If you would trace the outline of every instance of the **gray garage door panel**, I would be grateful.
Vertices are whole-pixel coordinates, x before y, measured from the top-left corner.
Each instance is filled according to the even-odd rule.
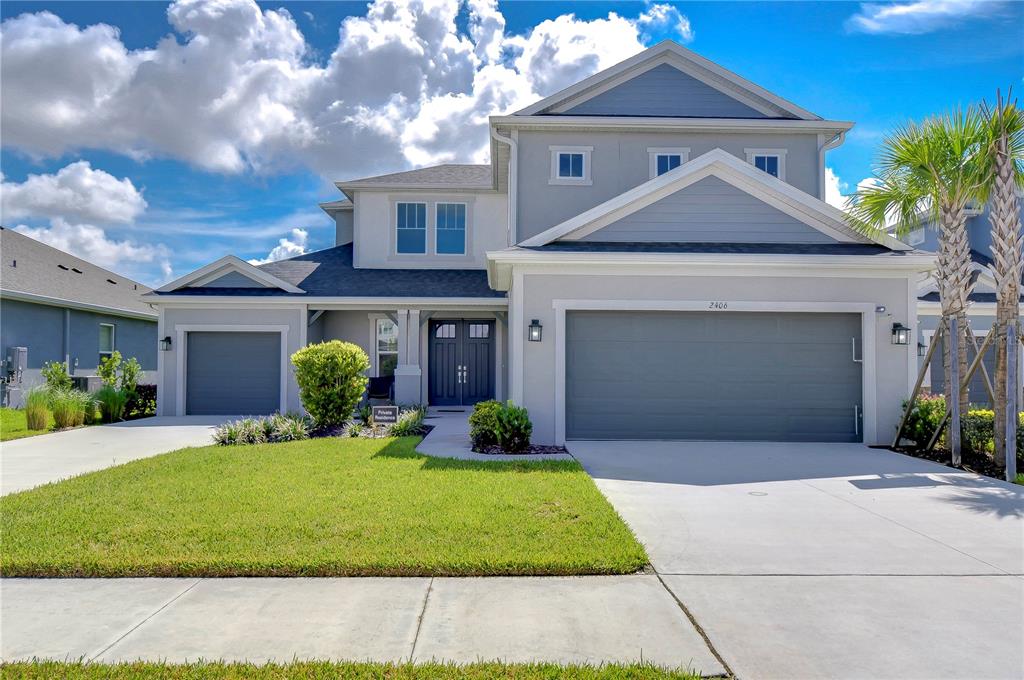
[[[272,413],[280,409],[280,333],[220,332],[188,332],[187,337],[186,413],[193,415],[258,415]]]
[[[569,439],[685,439],[805,441],[860,441],[860,422],[855,423],[855,407],[861,407],[861,364],[852,361],[852,338],[860,351],[860,315],[842,314],[714,312],[578,312],[567,313],[566,366],[566,432]]]

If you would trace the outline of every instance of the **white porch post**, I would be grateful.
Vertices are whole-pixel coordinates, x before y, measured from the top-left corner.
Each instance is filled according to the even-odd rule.
[[[395,402],[401,404],[411,404],[418,403],[420,399],[421,370],[419,360],[419,310],[398,309],[397,313],[398,329],[398,364],[395,371]]]

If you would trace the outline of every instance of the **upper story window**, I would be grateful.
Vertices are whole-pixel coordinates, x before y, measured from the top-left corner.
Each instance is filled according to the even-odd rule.
[[[435,249],[437,254],[449,254],[464,255],[466,251],[466,203],[436,203],[436,218]]]
[[[99,328],[99,360],[101,363],[103,359],[112,356],[115,346],[115,324],[100,323]]]
[[[397,252],[403,254],[426,254],[427,221],[426,216],[426,203],[408,203],[398,202],[397,207],[397,213],[396,228],[397,232],[396,245]]]
[[[781,180],[785,181],[785,165],[786,149],[745,149],[747,161],[759,169]]]
[[[549,184],[564,185],[591,185],[591,154],[594,147],[586,146],[551,146],[551,173]]]
[[[670,147],[660,148],[648,147],[648,151],[650,162],[650,179],[666,173],[674,169],[687,162],[689,158],[689,148],[684,148]]]

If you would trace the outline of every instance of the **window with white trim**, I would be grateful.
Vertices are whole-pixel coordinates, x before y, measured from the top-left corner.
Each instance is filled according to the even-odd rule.
[[[785,165],[786,149],[745,149],[747,161],[759,169],[781,180],[785,180]]]
[[[591,154],[594,147],[551,146],[551,176],[548,184],[571,185],[591,185]]]
[[[435,253],[440,254],[465,255],[466,250],[466,203],[437,203],[435,207],[436,212],[435,243]]]
[[[111,356],[115,348],[115,324],[101,323],[99,326],[99,362]]]
[[[376,323],[375,346],[376,354],[376,377],[390,376],[394,375],[397,364],[398,350],[398,328],[396,323],[388,318],[377,318]]]
[[[658,148],[648,147],[650,178],[654,178],[672,170],[689,161],[689,148],[678,148],[674,147]]]
[[[396,206],[396,252],[400,254],[426,254],[427,231],[426,203],[412,203],[398,202]]]

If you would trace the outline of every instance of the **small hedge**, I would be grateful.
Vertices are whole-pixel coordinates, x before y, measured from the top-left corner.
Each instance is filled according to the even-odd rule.
[[[916,399],[907,421],[903,436],[913,441],[917,450],[924,449],[947,411],[944,395],[930,395],[926,394]],[[971,409],[961,417],[961,426],[963,454],[980,455],[991,457],[994,451],[994,411],[987,409]],[[1024,464],[1024,412],[1020,412],[1018,421],[1017,438],[1018,466]],[[941,448],[948,448],[948,427],[937,444]]]
[[[370,363],[367,354],[356,344],[333,340],[306,346],[291,356],[303,406],[320,428],[339,427],[349,421],[369,382],[364,372],[369,371]]]
[[[474,451],[480,451],[497,444],[496,430],[497,426],[497,415],[503,407],[500,402],[492,400],[477,403],[469,419],[471,443]]]
[[[509,453],[522,453],[529,449],[532,432],[532,425],[526,408],[514,405],[510,400],[504,404],[494,401],[479,402],[470,417],[470,434],[474,451],[486,452],[487,448],[497,445],[503,451]]]

